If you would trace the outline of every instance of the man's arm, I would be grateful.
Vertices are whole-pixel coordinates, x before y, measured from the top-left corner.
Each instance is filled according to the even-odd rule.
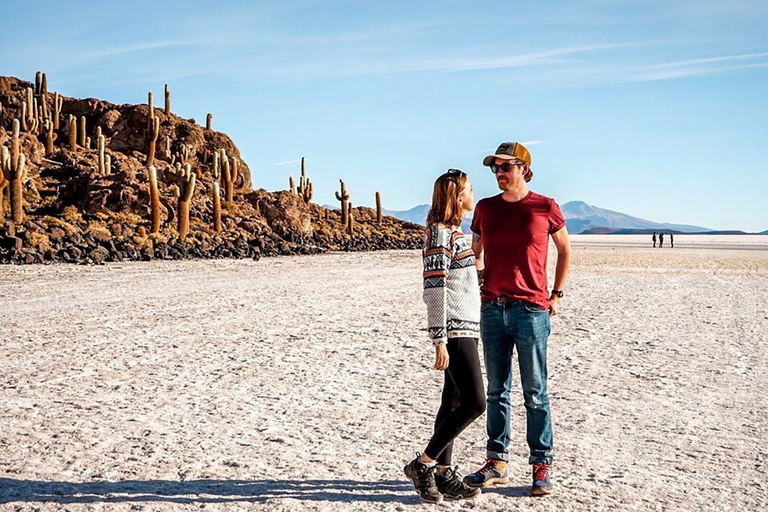
[[[558,254],[557,259],[554,285],[553,289],[559,290],[563,290],[569,272],[571,256],[571,251],[567,229],[564,225],[561,229],[551,235]],[[560,299],[556,295],[550,298],[550,316],[557,315],[557,306]]]
[[[476,261],[475,262],[477,273],[478,278],[478,282],[481,288],[482,288],[484,281],[484,252],[483,254],[484,249],[482,244],[482,240],[480,235],[473,232],[472,247],[473,253],[474,251]]]

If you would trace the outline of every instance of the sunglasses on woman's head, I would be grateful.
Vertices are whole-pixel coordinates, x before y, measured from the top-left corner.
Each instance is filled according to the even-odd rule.
[[[512,167],[516,166],[520,166],[524,165],[523,163],[518,161],[513,163],[509,162],[503,163],[505,164],[499,165],[493,164],[489,166],[492,173],[496,174],[499,172],[506,173],[511,171]]]
[[[444,175],[446,179],[453,182],[458,184],[458,179],[459,179],[467,174],[462,171],[457,169],[449,169]]]

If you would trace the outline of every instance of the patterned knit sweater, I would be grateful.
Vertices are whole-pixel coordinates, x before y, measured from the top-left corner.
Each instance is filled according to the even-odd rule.
[[[468,337],[479,338],[480,309],[481,305],[477,274],[475,266],[475,256],[472,250],[470,236],[464,235],[458,228],[450,228],[443,225],[430,225],[427,230],[423,251],[424,281],[423,299],[427,307],[429,336],[434,344],[445,343],[449,338]]]

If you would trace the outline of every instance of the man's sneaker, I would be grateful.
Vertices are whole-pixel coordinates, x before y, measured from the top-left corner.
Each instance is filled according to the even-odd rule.
[[[531,496],[541,496],[551,494],[554,489],[550,477],[550,465],[545,463],[538,463],[533,465],[532,472],[533,480],[531,492]]]
[[[470,487],[463,482],[461,476],[458,472],[458,467],[452,468],[447,468],[444,474],[436,473],[435,478],[438,490],[447,499],[451,499],[455,500],[475,498],[481,492],[480,488],[476,488]]]
[[[404,467],[404,472],[407,477],[412,480],[415,488],[421,498],[425,501],[432,503],[439,503],[444,496],[438,491],[435,480],[435,472],[436,466],[429,466],[419,461],[419,453],[416,458]]]
[[[509,483],[509,467],[505,467],[503,474],[497,467],[504,461],[488,458],[484,466],[476,472],[468,475],[464,477],[463,482],[469,486],[478,488],[493,485],[503,485]]]

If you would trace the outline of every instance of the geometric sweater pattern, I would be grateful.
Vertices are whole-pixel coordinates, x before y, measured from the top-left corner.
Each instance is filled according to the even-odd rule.
[[[423,299],[427,307],[428,334],[434,344],[446,343],[448,339],[463,337],[479,338],[480,330],[480,314],[481,304],[475,260],[470,238],[457,228],[451,228],[439,224],[429,226],[425,238],[422,252],[423,260],[423,278],[424,282]]]

